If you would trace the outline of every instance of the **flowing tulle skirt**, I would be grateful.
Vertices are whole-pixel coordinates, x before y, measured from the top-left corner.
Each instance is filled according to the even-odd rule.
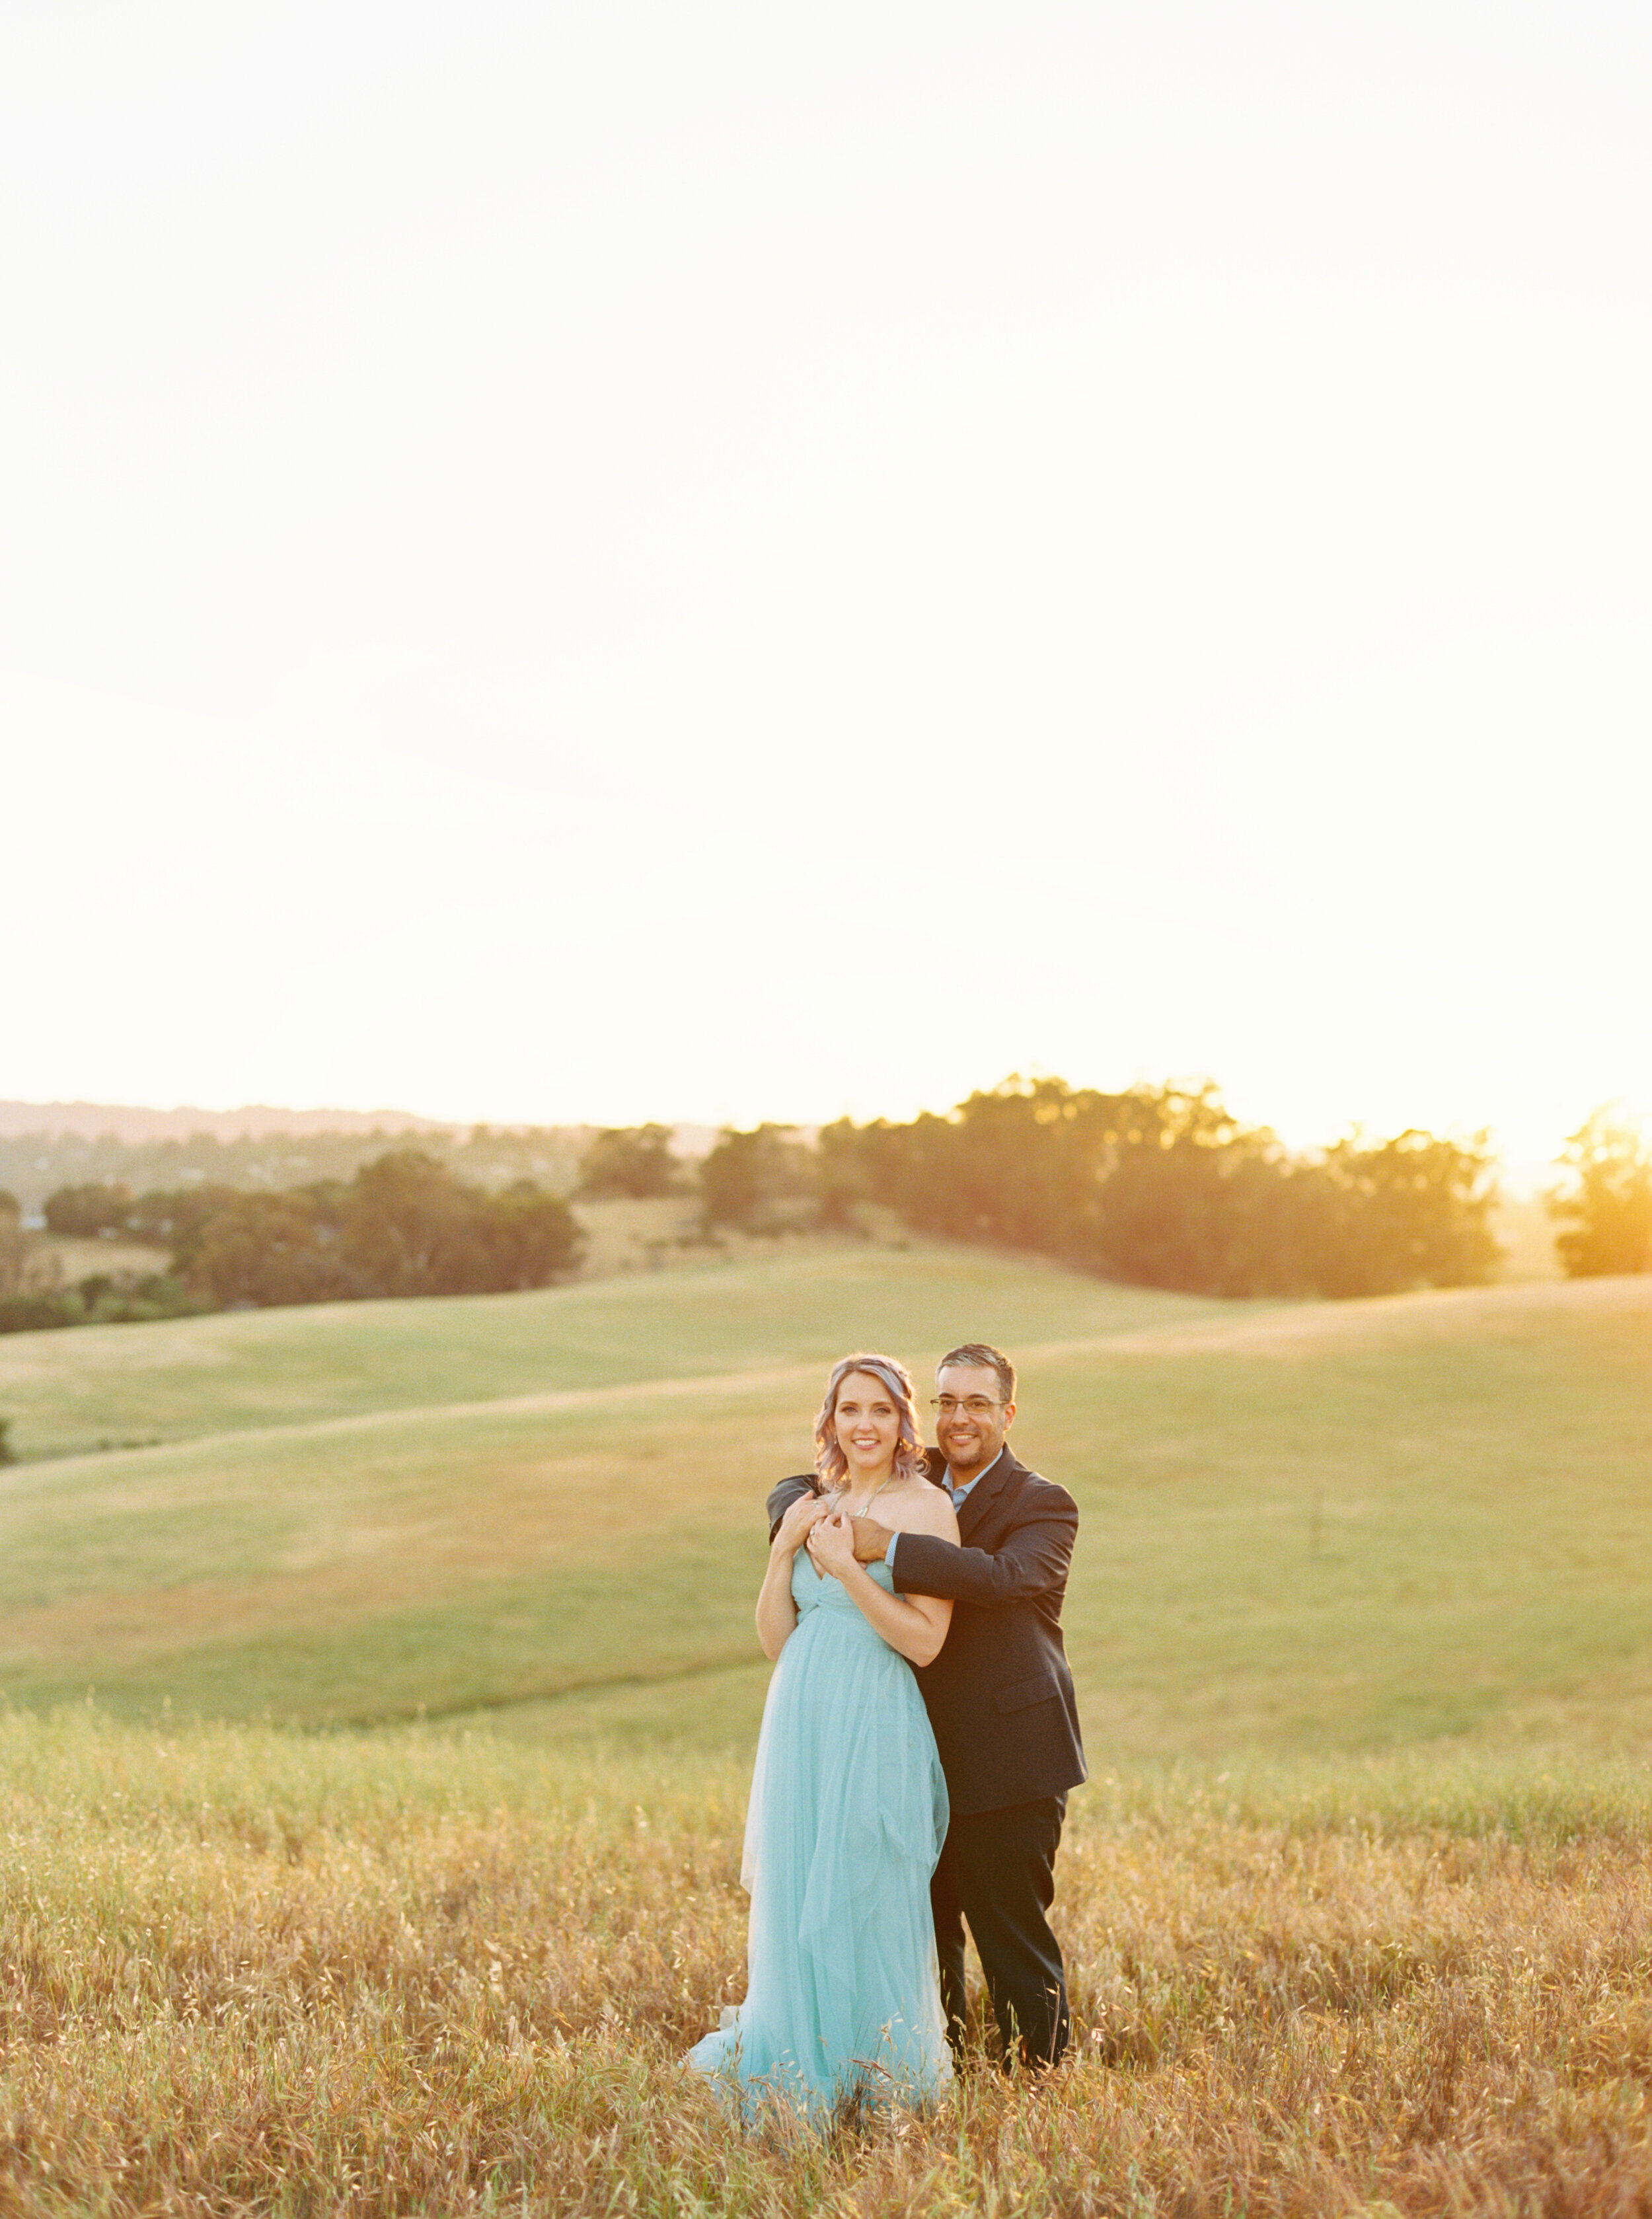
[[[800,1618],[771,1679],[755,1762],[741,1876],[751,1896],[747,2000],[691,2053],[690,2061],[750,2101],[777,2094],[818,2120],[854,2098],[916,2102],[938,2094],[951,2080],[928,1887],[948,1823],[946,1787],[929,1723],[910,1665],[879,1638],[836,1581],[822,1581],[801,1551],[792,1583]]]

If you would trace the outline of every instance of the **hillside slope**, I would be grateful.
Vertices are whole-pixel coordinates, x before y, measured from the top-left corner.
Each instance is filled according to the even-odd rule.
[[[885,1343],[925,1364],[961,1328],[1003,1339],[1024,1364],[1020,1451],[1074,1489],[1084,1519],[1066,1618],[1093,1761],[1219,1753],[1229,1748],[1371,1747],[1445,1734],[1625,1741],[1652,1725],[1652,1283],[1529,1286],[1256,1313],[1135,1293],[959,1251],[838,1258],[634,1278],[531,1296],[265,1314],[34,1338],[0,1404],[29,1390],[28,1427],[69,1439],[88,1420],[196,1433],[149,1448],[42,1459],[0,1475],[0,1689],[31,1704],[96,1690],[115,1706],[338,1720],[515,1704],[521,1731],[666,1734],[739,1744],[750,1734],[765,1678],[750,1630],[767,1483],[803,1463],[823,1362],[857,1339]]]
[[[757,1261],[708,1263],[643,1277],[634,1274],[516,1295],[351,1303],[227,1313],[148,1326],[114,1326],[0,1337],[0,1415],[12,1418],[16,1446],[28,1457],[437,1404],[805,1362],[825,1365],[849,1347],[881,1345],[919,1364],[960,1339],[998,1336],[1007,1346],[1226,1313],[1220,1302],[1111,1285],[1082,1275],[933,1241],[892,1248],[847,1240]]]

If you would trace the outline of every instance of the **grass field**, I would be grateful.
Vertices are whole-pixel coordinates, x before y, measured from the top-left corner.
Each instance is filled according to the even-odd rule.
[[[0,1474],[0,2214],[485,2213],[1577,2213],[1652,2209],[1652,1282],[1531,1285],[1376,1302],[1260,1310],[1146,1295],[966,1252],[844,1248],[475,1302],[364,1305],[12,1338],[0,1344],[0,1404],[30,1461]],[[680,2054],[743,1986],[744,1902],[736,1876],[749,1747],[766,1680],[750,1625],[767,1484],[802,1463],[823,1363],[859,1339],[923,1362],[978,1332],[1024,1358],[1021,1451],[1074,1489],[1084,1516],[1067,1618],[1095,1780],[1072,1803],[1055,1913],[1071,1972],[1078,2054],[1053,2087],[1031,2092],[976,2069],[940,2111],[813,2138],[742,2136],[680,2068]]]
[[[761,1501],[774,1476],[808,1462],[810,1420],[827,1364],[859,1337],[893,1343],[930,1362],[947,1345],[957,1309],[1017,1344],[1047,1345],[1053,1333],[1102,1338],[1218,1315],[1220,1308],[947,1250],[845,1246],[766,1264],[707,1266],[513,1297],[327,1307],[9,1338],[0,1347],[0,1403],[28,1461],[0,1477],[0,1687],[19,1700],[46,1700],[96,1686],[111,1705],[318,1719],[403,1714],[737,1667],[727,1731],[743,1734],[760,1690],[749,1601],[763,1545]],[[88,1438],[151,1445],[73,1454]]]
[[[1541,1768],[1525,1759],[1303,1761],[1196,1779],[1101,1780],[1076,1804],[1062,1857],[1056,1916],[1071,1976],[1076,2055],[1049,2088],[1007,2085],[978,2060],[949,2102],[922,2118],[877,2117],[825,2136],[742,2134],[680,2067],[681,2054],[742,1986],[744,1903],[736,1879],[742,1768],[653,1756],[588,1761],[449,1726],[301,1737],[255,1727],[120,1727],[85,1712],[0,1719],[0,2210],[9,2215],[471,2214],[1068,2214],[1630,2213],[1651,2200],[1652,1793],[1642,1768]]]
[[[1100,1335],[1172,1319],[1226,1314],[1218,1303],[1137,1290],[932,1243],[894,1248],[848,1241],[758,1260],[625,1276],[527,1294],[227,1313],[152,1327],[115,1326],[0,1338],[0,1414],[10,1416],[23,1454],[71,1454],[138,1439],[163,1441],[461,1402],[828,1363],[850,1346],[889,1342],[918,1362],[953,1344],[960,1315],[1019,1343]]]
[[[1596,1281],[1269,1310],[1196,1303],[959,1251],[845,1248],[829,1254],[632,1277],[521,1297],[343,1306],[14,1337],[0,1346],[0,1404],[25,1452],[159,1435],[157,1446],[41,1456],[0,1475],[0,1690],[35,1706],[96,1690],[115,1710],[345,1722],[525,1704],[511,1726],[531,1736],[692,1737],[705,1748],[748,1746],[766,1681],[750,1627],[767,1486],[808,1461],[808,1420],[826,1361],[860,1339],[930,1362],[964,1322],[1022,1357],[1022,1453],[1074,1489],[1084,1517],[1066,1619],[1090,1745],[1121,1762],[1408,1744],[1438,1735],[1629,1747],[1652,1725],[1652,1284]]]

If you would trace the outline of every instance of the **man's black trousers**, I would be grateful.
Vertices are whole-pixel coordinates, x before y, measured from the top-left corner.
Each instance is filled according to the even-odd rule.
[[[1070,2023],[1062,1957],[1046,1917],[1054,1895],[1053,1865],[1065,1815],[1065,1796],[1059,1796],[953,1819],[930,1886],[943,2004],[953,2047],[960,2048],[965,2030],[965,1921],[976,1944],[1008,2064],[1018,2055],[1027,2063],[1058,2063],[1068,2043]]]

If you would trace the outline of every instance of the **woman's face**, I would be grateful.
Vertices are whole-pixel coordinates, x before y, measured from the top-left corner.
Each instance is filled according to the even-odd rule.
[[[889,1469],[899,1436],[899,1410],[890,1391],[875,1375],[852,1371],[841,1383],[834,1409],[835,1436],[848,1462],[850,1479]]]

